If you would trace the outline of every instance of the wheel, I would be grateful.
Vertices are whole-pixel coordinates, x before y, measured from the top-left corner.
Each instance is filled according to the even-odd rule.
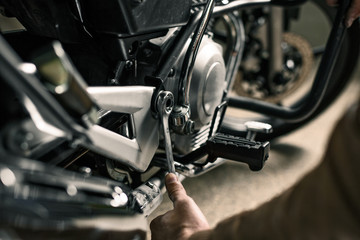
[[[301,64],[303,68],[302,71],[306,71],[307,67],[310,62],[316,69],[325,46],[326,40],[336,13],[336,9],[328,6],[324,0],[314,0],[306,3],[296,9],[284,9],[286,18],[284,26],[285,36],[295,36],[298,40],[286,40],[283,36],[283,42],[295,48],[299,45],[304,45],[304,38],[310,44],[315,65],[311,62],[301,49],[297,51],[297,55],[303,54]],[[359,54],[360,26],[357,20],[351,28],[347,30],[338,58],[335,65],[336,67],[333,71],[329,85],[324,97],[316,111],[304,120],[296,123],[290,123],[280,119],[265,117],[267,118],[256,119],[273,125],[273,133],[266,135],[258,135],[257,140],[270,140],[290,132],[304,125],[316,117],[328,107],[334,101],[344,88],[349,80],[356,65]],[[291,98],[301,94],[305,94],[311,84],[307,82],[298,73],[296,81],[285,91],[272,95],[268,94],[258,95],[252,97],[267,101],[274,102],[280,105],[291,106],[294,102]],[[239,118],[227,116],[224,121],[222,131],[234,134],[240,130],[234,127],[239,124]],[[236,92],[249,97],[249,92],[244,92],[242,87],[242,92],[235,89]],[[310,11],[317,19],[318,23],[308,17]],[[325,31],[324,33],[314,32],[308,29],[315,26],[316,31]],[[308,78],[312,82],[313,77]],[[286,59],[285,53],[284,51],[284,59]],[[320,36],[320,39],[315,37]],[[295,91],[301,92],[299,94]]]

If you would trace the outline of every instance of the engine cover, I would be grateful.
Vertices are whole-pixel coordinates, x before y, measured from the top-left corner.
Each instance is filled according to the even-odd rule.
[[[215,108],[222,102],[222,98],[226,85],[225,79],[226,69],[225,64],[223,59],[222,48],[219,44],[215,43],[210,37],[204,36],[200,47],[197,56],[194,66],[191,83],[189,101],[190,99],[191,118],[195,123],[195,133],[188,135],[176,135],[175,138],[174,144],[176,151],[185,154],[197,148],[207,141],[209,133],[210,124]]]
[[[203,126],[207,124],[211,121],[214,110],[221,102],[224,91],[226,87],[225,77],[226,69],[222,53],[222,47],[213,41],[208,36],[204,36],[198,52],[193,71],[190,89],[190,98],[191,118],[195,123],[195,130],[199,130]]]

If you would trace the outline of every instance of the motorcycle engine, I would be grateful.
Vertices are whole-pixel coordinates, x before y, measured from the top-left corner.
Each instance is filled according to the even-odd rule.
[[[215,108],[221,103],[224,92],[226,88],[226,80],[225,82],[226,69],[223,57],[222,46],[212,40],[209,36],[205,35],[199,49],[194,66],[190,88],[190,93],[189,97],[190,101],[191,117],[195,124],[195,133],[188,135],[177,135],[174,143],[177,150],[182,153],[187,153],[195,149],[205,142],[207,138],[211,122]]]

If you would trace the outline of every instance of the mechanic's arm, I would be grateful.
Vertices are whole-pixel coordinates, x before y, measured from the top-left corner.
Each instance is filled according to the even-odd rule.
[[[222,221],[213,229],[209,229],[205,218],[193,200],[187,196],[185,190],[173,174],[166,176],[167,188],[171,199],[174,203],[174,209],[164,215],[157,218],[151,223],[151,227],[153,239],[189,239],[193,240],[206,239],[331,239],[356,239],[360,237],[360,171],[360,107],[352,107],[337,125],[333,133],[324,158],[320,165],[307,175],[296,185],[268,203],[253,211],[245,212]]]
[[[168,212],[163,215],[159,216],[152,221],[150,225],[152,236],[152,240],[167,240],[165,239],[180,240],[187,239],[194,233],[200,231],[209,229],[208,223],[205,217],[199,208],[193,200],[193,199],[187,196],[186,192],[184,188],[178,179],[175,174],[171,173],[166,176],[166,186],[169,197],[173,203],[174,209]]]
[[[352,0],[351,6],[350,7],[346,15],[345,22],[346,26],[349,27],[351,26],[355,19],[358,19],[356,18],[360,17],[360,0]],[[338,5],[338,1],[340,0],[326,0],[327,4],[331,6],[335,6]]]

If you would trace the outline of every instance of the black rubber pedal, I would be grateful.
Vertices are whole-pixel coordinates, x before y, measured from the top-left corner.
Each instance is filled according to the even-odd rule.
[[[219,133],[218,132],[207,141],[207,150],[209,155],[209,159],[215,161],[219,157],[244,163],[248,164],[250,169],[254,171],[258,171],[262,169],[266,160],[267,160],[269,156],[270,146],[270,142],[259,142],[250,140],[240,137]]]

